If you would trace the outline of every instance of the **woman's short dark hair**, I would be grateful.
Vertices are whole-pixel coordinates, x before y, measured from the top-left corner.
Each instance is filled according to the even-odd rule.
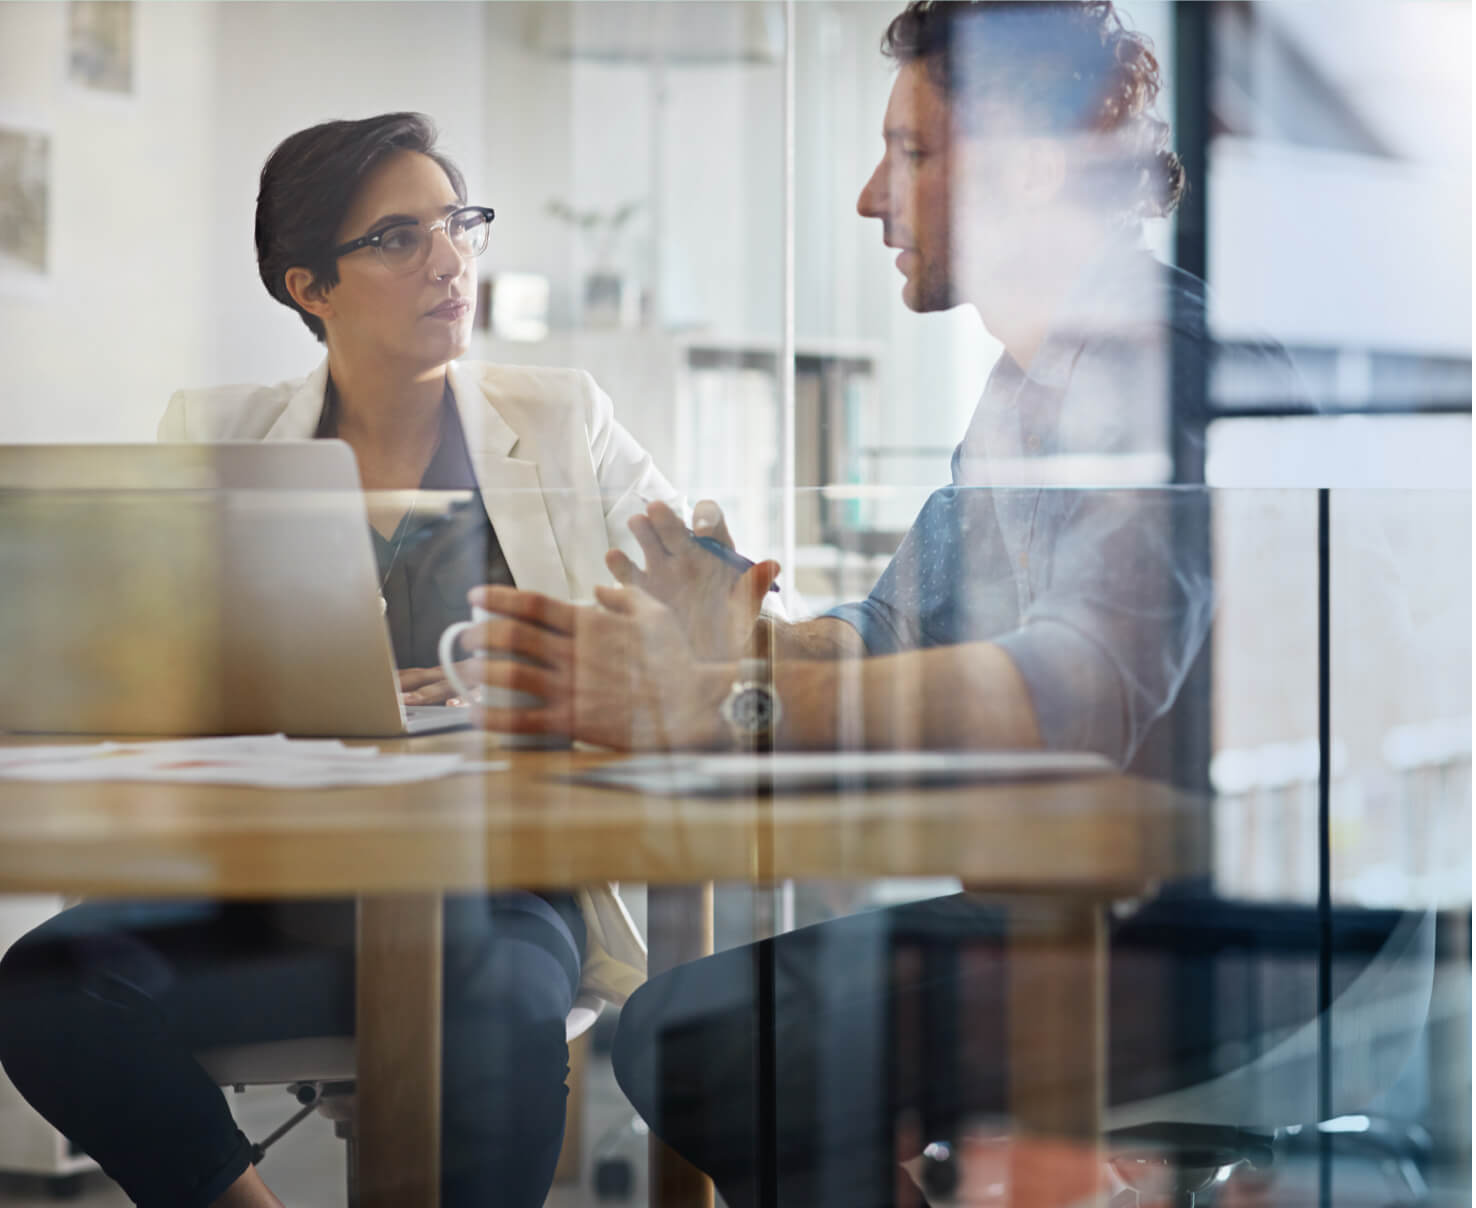
[[[326,338],[322,321],[299,308],[284,285],[287,270],[298,265],[310,270],[319,284],[330,289],[339,281],[337,261],[327,253],[336,245],[339,229],[364,180],[382,160],[400,151],[416,151],[433,159],[444,171],[459,201],[466,201],[465,180],[456,165],[436,149],[437,129],[427,116],[411,112],[398,112],[356,120],[329,121],[295,133],[278,145],[262,168],[255,218],[255,241],[260,276],[270,295],[296,311],[320,343]]]
[[[891,23],[882,38],[882,53],[901,63],[921,60],[965,127],[990,99],[1005,98],[1033,131],[1048,134],[1088,133],[1105,137],[1113,152],[1094,168],[1086,190],[1093,198],[1119,204],[1133,217],[1167,216],[1178,204],[1186,186],[1183,164],[1169,146],[1169,126],[1154,113],[1162,79],[1150,39],[1125,27],[1111,0],[914,0]]]

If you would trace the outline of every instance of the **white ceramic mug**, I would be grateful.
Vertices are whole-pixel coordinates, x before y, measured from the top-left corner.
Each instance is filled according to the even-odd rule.
[[[474,625],[494,619],[501,615],[473,606],[471,620],[454,623],[443,631],[438,644],[438,655],[443,672],[460,697],[467,702],[494,708],[537,708],[545,702],[536,694],[491,685],[467,683],[456,669],[456,643],[461,634]],[[554,749],[568,747],[571,741],[567,736],[554,734],[518,734],[496,733],[500,747]],[[481,657],[532,663],[537,661],[515,653],[500,651],[480,651]]]

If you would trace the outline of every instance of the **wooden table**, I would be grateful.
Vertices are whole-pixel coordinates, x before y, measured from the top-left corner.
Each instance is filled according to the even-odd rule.
[[[519,886],[573,886],[610,879],[687,887],[703,883],[951,875],[1003,895],[1048,896],[1060,905],[1061,938],[1087,943],[1090,962],[1039,962],[1017,991],[1032,1009],[1012,1011],[1012,1043],[1055,1052],[1065,1070],[1095,1069],[1095,1090],[1087,1097],[1020,1088],[1012,1107],[1020,1120],[1042,1131],[1094,1136],[1103,1100],[1104,934],[1100,906],[1111,900],[1142,895],[1164,881],[1204,871],[1207,847],[1204,812],[1163,786],[1116,776],[1004,785],[724,800],[651,798],[567,783],[560,776],[610,756],[567,752],[500,752],[482,735],[460,733],[378,744],[407,752],[459,750],[479,758],[511,758],[512,769],[377,789],[289,791],[181,784],[0,781],[0,891],[136,897],[193,896],[248,898],[352,895],[359,900],[358,1045],[360,1187],[363,1207],[433,1205],[438,1200],[440,905],[444,892]],[[662,909],[658,893],[651,918],[651,964],[656,970],[702,953],[712,937],[683,910]]]

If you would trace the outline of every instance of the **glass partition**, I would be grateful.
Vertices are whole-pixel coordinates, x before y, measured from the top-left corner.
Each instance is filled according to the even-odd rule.
[[[358,497],[345,494],[353,535],[316,544],[296,511],[253,563],[221,513],[129,497],[114,509],[106,460],[62,462],[30,445],[351,440],[363,383],[389,380],[403,347],[329,387],[328,359],[299,302],[284,300],[286,263],[266,267],[253,241],[263,165],[287,137],[319,122],[423,111],[465,183],[458,201],[495,210],[488,251],[425,302],[385,292],[358,316],[378,333],[428,320],[432,302],[466,325],[436,427],[401,434],[384,458],[358,457],[387,622],[315,617],[291,641],[301,709],[344,694],[308,665],[373,647],[350,695],[377,700],[376,725],[404,717],[393,672],[420,663],[434,677],[440,622],[465,616],[469,568],[584,602],[610,576],[604,548],[651,499],[720,506],[736,549],[781,560],[769,611],[792,622],[834,613],[814,645],[772,650],[787,723],[848,758],[861,751],[1048,745],[1104,753],[1153,807],[1163,797],[1192,861],[1147,883],[1118,885],[1103,916],[1181,962],[1127,956],[1116,1019],[1146,1048],[1114,1061],[1112,1107],[1131,1101],[1194,1123],[1205,1100],[1165,1100],[1149,1074],[1175,1045],[1195,1047],[1195,1086],[1214,1083],[1300,1035],[1395,938],[1415,1024],[1381,1033],[1366,1012],[1276,1067],[1299,1094],[1331,1077],[1332,1174],[1308,1156],[1315,1120],[1265,1117],[1287,1082],[1233,1085],[1256,1110],[1220,1117],[1271,1135],[1279,1157],[1275,1203],[1332,1194],[1334,1182],[1418,1201],[1424,1185],[1470,1200],[1470,4],[1145,2],[1120,11],[1136,38],[1112,44],[1152,102],[1107,144],[1082,43],[1007,25],[961,40],[959,92],[909,94],[906,38],[880,52],[903,0],[510,0],[504,3],[0,3],[0,731],[116,714],[115,685],[188,647],[191,672],[124,714],[147,730],[225,708],[226,664],[216,656],[239,625],[291,626],[293,562],[358,558]],[[839,774],[820,804],[761,797],[774,814],[841,818],[766,876],[760,826],[682,847],[682,831],[651,826],[622,877],[667,881],[694,851],[741,875],[716,876],[714,931],[719,951],[792,927],[846,920],[846,940],[793,958],[827,985],[857,971],[965,987],[995,974],[998,952],[893,930],[879,910],[957,893],[1000,836],[968,813],[976,795],[1011,813],[998,787],[970,780],[921,824],[882,786]],[[882,1178],[924,1145],[980,1120],[983,1152],[1007,1092],[996,1001],[868,998],[856,1048],[838,1027],[787,1053],[814,1080],[793,1148],[831,1154],[825,1186],[790,1189],[793,1202],[865,1203],[851,1173]],[[605,1058],[603,1106],[586,1104],[581,1181],[554,1190],[549,1205],[646,1190],[645,1136],[631,1127]],[[1070,869],[1113,846],[1099,837],[1072,844],[1048,829],[1084,781],[1031,783],[1022,857]],[[1092,138],[1044,104],[1020,116],[969,77],[1061,84],[1076,120],[1090,101]],[[968,1058],[988,1093],[966,1111],[888,1115],[898,1087],[958,1087]],[[74,677],[51,677],[36,640],[61,628],[95,659]],[[612,793],[635,817],[710,818],[723,807]],[[455,575],[414,578],[446,533],[472,534]],[[1080,213],[1125,188],[1134,197],[1088,250]],[[0,950],[64,905],[13,898]],[[291,250],[300,261],[375,234],[376,223],[317,233]],[[866,1103],[874,1160],[847,1162],[849,1108]],[[49,1130],[29,1148],[61,1174],[87,1165]],[[350,310],[371,244],[333,260]],[[131,643],[89,619],[106,589]],[[238,654],[230,674],[252,679],[273,663],[257,647]],[[497,795],[443,788],[468,817]],[[225,565],[260,593],[219,593]],[[1177,930],[1181,902],[1220,913]],[[1168,187],[1166,152],[1189,170],[1182,193]],[[733,741],[706,699],[709,745]],[[1150,828],[1120,849],[1163,853]],[[1301,1015],[1272,1019],[1283,984]]]

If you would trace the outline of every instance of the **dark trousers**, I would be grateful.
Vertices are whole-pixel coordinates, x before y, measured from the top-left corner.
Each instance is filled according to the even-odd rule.
[[[1001,1116],[1008,1103],[1007,984],[1003,912],[973,897],[960,895],[844,917],[680,966],[643,986],[622,1010],[613,1058],[619,1084],[658,1136],[713,1178],[729,1208],[774,1205],[760,1190],[760,1128],[770,1130],[780,1208],[885,1208],[894,1202],[898,1162],[918,1152],[900,1136],[949,1140],[965,1121]],[[1311,909],[1247,906],[1191,897],[1159,900],[1110,925],[1108,1094],[1112,1104],[1131,1103],[1197,1083],[1253,1058],[1270,1037],[1315,1019],[1318,1001],[1317,920]],[[1346,985],[1395,926],[1394,912],[1365,912],[1364,933],[1337,962],[1335,982]],[[772,1102],[762,1103],[760,985],[772,985]],[[1011,927],[1030,929],[1029,911],[1015,911]],[[1064,951],[1060,959],[1087,959],[1085,952]]]
[[[26,935],[0,961],[0,1063],[25,1098],[57,1129],[87,1152],[143,1208],[201,1208],[219,1197],[250,1163],[249,1145],[235,1124],[223,1095],[192,1055],[219,1046],[353,1033],[355,993],[353,903],[91,902],[72,908]],[[444,915],[442,1126],[443,1206],[541,1206],[550,1184],[563,1138],[568,1053],[563,1029],[579,980],[585,938],[583,922],[570,896],[517,893],[447,898]]]

